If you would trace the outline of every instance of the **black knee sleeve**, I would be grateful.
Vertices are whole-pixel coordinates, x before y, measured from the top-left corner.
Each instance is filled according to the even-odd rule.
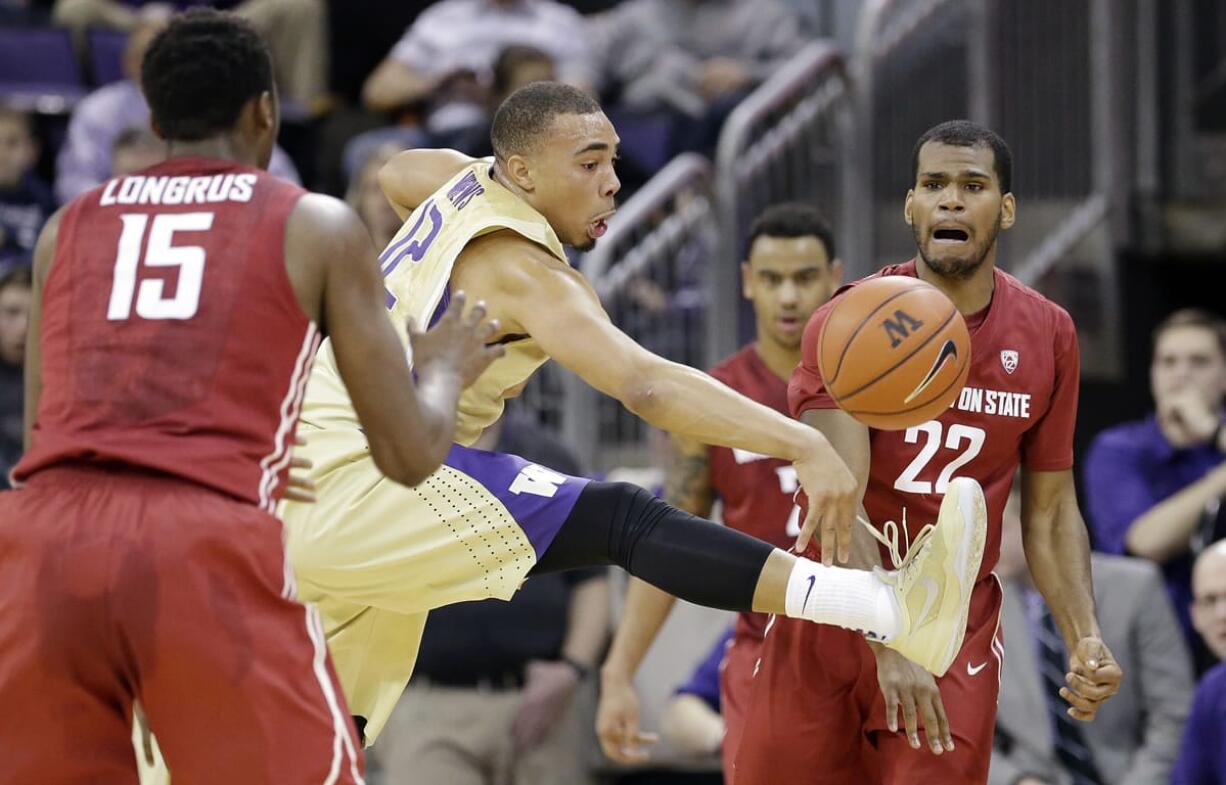
[[[736,611],[749,611],[762,569],[774,547],[751,537],[669,506],[634,484],[591,482],[581,493],[574,508],[532,572],[541,573],[582,567],[614,564],[667,592],[696,604]]]

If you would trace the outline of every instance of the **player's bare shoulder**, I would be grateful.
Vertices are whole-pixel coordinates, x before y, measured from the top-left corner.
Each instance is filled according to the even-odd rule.
[[[467,291],[471,299],[485,299],[491,315],[504,321],[508,316],[499,305],[508,301],[539,302],[544,307],[558,297],[581,293],[595,298],[594,291],[582,275],[541,246],[512,230],[503,230],[483,235],[470,241],[461,253],[453,269],[451,281],[452,288]]]

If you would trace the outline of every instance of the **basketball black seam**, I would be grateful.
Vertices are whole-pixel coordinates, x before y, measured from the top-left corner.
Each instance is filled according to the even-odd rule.
[[[863,318],[861,322],[852,332],[850,338],[846,341],[835,368],[833,376],[828,380],[823,380],[828,388],[836,381],[847,353],[857,334],[864,328],[865,324],[875,316],[879,310],[894,300],[912,291],[923,288],[920,284],[924,282],[916,280],[916,284],[894,294],[879,304]],[[830,313],[837,308],[837,303]]]
[[[837,397],[835,401],[845,400],[855,396],[875,384],[912,358],[917,353],[939,336],[958,313],[955,308],[948,318],[919,345],[905,357],[898,361],[892,366],[884,370],[878,375],[847,394]]]
[[[955,384],[961,375],[962,368],[971,361],[968,359],[958,371],[953,380],[929,399],[912,407],[906,409],[886,412],[878,412],[863,410],[845,410],[849,414],[855,415],[884,416],[894,416],[911,412],[925,407],[937,400]]]

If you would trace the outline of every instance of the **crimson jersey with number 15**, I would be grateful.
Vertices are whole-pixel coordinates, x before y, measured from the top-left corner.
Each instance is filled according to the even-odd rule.
[[[952,407],[936,419],[902,431],[870,430],[871,464],[864,505],[870,519],[879,529],[886,520],[901,521],[905,509],[908,533],[913,538],[921,526],[934,522],[950,478],[971,477],[982,485],[988,505],[989,532],[979,578],[988,576],[999,556],[1001,519],[1018,463],[1032,471],[1057,471],[1072,468],[1072,446],[1079,387],[1079,353],[1074,325],[1066,311],[1004,272],[996,269],[993,299],[985,312],[967,319],[971,334],[971,365],[967,383]],[[823,386],[817,366],[817,345],[821,327],[839,295],[815,313],[806,327],[801,362],[788,385],[791,414],[798,417],[806,410],[836,407]],[[916,277],[915,260],[885,268],[874,276],[901,275]]]
[[[42,294],[41,345],[42,388],[31,449],[13,472],[17,482],[57,462],[102,462],[138,466],[179,476],[271,510],[284,489],[294,428],[319,333],[296,299],[285,266],[285,226],[291,209],[306,191],[236,162],[178,157],[135,175],[116,178],[74,200],[62,215],[54,259]]]

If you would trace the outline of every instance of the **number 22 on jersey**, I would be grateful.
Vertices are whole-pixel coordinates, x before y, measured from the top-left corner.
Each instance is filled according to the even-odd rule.
[[[185,320],[194,317],[198,309],[206,259],[205,249],[199,246],[173,244],[175,232],[205,232],[212,227],[214,213],[209,212],[150,214],[125,214],[120,216],[123,228],[119,239],[107,316],[110,321],[128,321],[135,304],[136,315],[147,320]],[[145,278],[137,288],[138,269],[142,266],[149,268],[177,268],[178,278],[172,296],[166,296],[167,282],[159,277]]]
[[[958,423],[950,425],[946,432],[941,421],[932,420],[906,430],[904,441],[909,444],[917,444],[922,433],[925,438],[919,453],[901,473],[893,485],[894,489],[903,492],[919,494],[944,494],[955,472],[975,458],[982,450],[987,435],[983,429]],[[944,450],[960,451],[945,463],[935,482],[918,479],[920,474],[936,459],[943,443]]]

